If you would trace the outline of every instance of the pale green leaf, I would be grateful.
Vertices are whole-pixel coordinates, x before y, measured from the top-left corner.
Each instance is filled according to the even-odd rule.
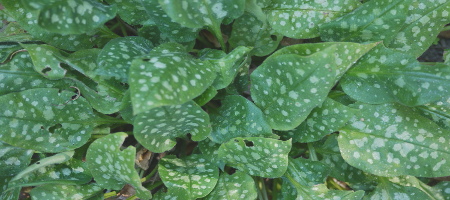
[[[88,199],[94,197],[100,193],[102,193],[103,189],[93,182],[92,184],[80,185],[69,185],[53,184],[49,184],[37,187],[32,189],[30,193],[32,199],[56,199],[73,200]],[[103,198],[103,194],[102,195]]]
[[[216,72],[212,65],[207,61],[203,61],[195,59],[184,51],[184,47],[175,43],[166,43],[153,49],[146,58],[137,59],[132,62],[129,79],[130,84],[131,98],[134,114],[146,111],[156,107],[168,105],[177,105],[182,104],[202,94],[212,83],[216,76]]]
[[[107,6],[94,0],[71,0],[67,1],[59,1],[49,4],[45,4],[45,6],[39,10],[40,12],[38,18],[38,25],[51,32],[62,34],[82,34],[93,30],[100,27],[107,21],[115,17],[116,13],[116,6]]]
[[[15,146],[45,152],[60,152],[74,149],[79,147],[86,143],[95,125],[97,119],[87,101],[82,97],[72,101],[72,96],[77,94],[63,90],[61,91],[55,88],[37,88],[15,93],[10,93],[0,97],[0,105],[6,105],[0,108],[0,123],[4,128],[0,130],[0,140]]]
[[[359,0],[337,0],[333,1],[321,0],[312,1],[308,0],[298,0],[294,1],[286,0],[272,0],[272,4],[269,6],[263,9],[267,15],[267,19],[269,23],[275,31],[291,38],[313,38],[319,36],[319,28],[323,23],[331,21],[350,12],[361,4]]]
[[[354,114],[354,110],[339,103],[327,97],[323,104],[313,109],[309,115],[304,122],[302,122],[299,126],[292,130],[284,132],[276,132],[279,134],[285,135],[293,139],[294,142],[302,142],[304,143],[317,141],[321,139],[326,135],[334,132],[339,130],[339,128],[343,127],[346,123]]]
[[[179,159],[172,156],[167,156],[160,160],[158,166],[160,177],[171,194],[181,199],[191,200],[204,197],[210,193],[214,188],[219,178],[219,171],[217,167],[202,156],[202,155],[195,154],[183,159]]]
[[[232,48],[236,48],[240,46],[252,46],[253,48],[251,54],[258,56],[264,56],[269,54],[273,52],[278,46],[280,42],[283,37],[279,34],[274,31],[263,21],[258,20],[253,14],[246,13],[235,20],[229,41]]]
[[[257,190],[255,186],[255,183],[252,177],[240,171],[238,171],[231,175],[224,172],[220,176],[217,184],[213,191],[209,195],[204,198],[207,200],[219,200],[240,199],[246,199],[251,200],[257,198]]]
[[[378,104],[392,102],[398,102],[410,106],[414,106],[432,102],[441,99],[443,94],[446,95],[450,90],[450,66],[441,64],[433,66],[426,65],[422,65],[412,56],[395,51],[379,45],[359,60],[352,69],[349,70],[342,78],[341,83],[343,90],[351,97],[359,101],[372,104]]]
[[[7,144],[0,141],[0,172],[1,176],[14,176],[25,168],[30,164],[32,155],[33,155],[33,151],[25,149],[12,146]]]
[[[404,186],[393,183],[386,180],[379,184],[375,190],[364,197],[364,200],[381,199],[391,199],[395,200],[414,199],[429,199],[427,195],[419,189],[414,187]]]
[[[217,111],[210,114],[212,130],[210,138],[213,142],[220,143],[224,143],[235,137],[269,137],[273,136],[272,131],[265,119],[263,114],[259,108],[255,106],[252,102],[241,96],[233,95],[227,97],[221,102],[222,106]]]
[[[172,149],[176,144],[176,138],[185,136],[188,133],[190,133],[193,141],[199,141],[205,139],[211,131],[208,114],[202,110],[203,109],[192,101],[188,101],[187,103],[180,105],[158,107],[141,113],[137,115],[134,121],[135,126],[133,131],[136,139],[145,147],[151,151],[160,153]]]
[[[321,38],[326,41],[350,41],[355,42],[378,41],[384,41],[387,47],[410,54],[414,57],[418,57],[432,44],[444,25],[448,24],[449,20],[449,16],[450,2],[444,0],[434,1],[404,0],[378,0],[376,1],[369,1],[351,13],[321,26]]]
[[[142,199],[150,199],[152,195],[147,189],[142,186],[139,175],[134,168],[134,163],[136,151],[135,147],[130,146],[125,149],[121,150],[121,146],[128,134],[121,132],[105,136],[94,141],[89,148],[86,155],[86,161],[89,169],[98,185],[103,188],[116,190],[120,190],[126,184],[132,185],[136,191],[136,196]]]
[[[59,50],[54,47],[48,45],[26,44],[21,45],[28,51],[33,62],[33,66],[36,71],[45,77],[51,80],[55,80],[63,78],[66,74],[67,70],[62,67],[61,64],[64,63],[64,59]]]
[[[257,137],[247,137],[245,138],[240,137],[232,139],[228,142],[221,145],[218,154],[219,158],[225,161],[230,166],[254,176],[258,176],[270,178],[274,178],[282,176],[286,171],[288,167],[288,154],[292,145],[290,140],[284,141],[273,139]]]
[[[300,125],[314,108],[322,104],[331,89],[339,79],[352,65],[357,60],[376,44],[361,45],[354,43],[323,43],[319,44],[303,44],[290,46],[282,49],[276,52],[266,59],[251,75],[251,79],[252,83],[251,90],[252,97],[255,103],[265,114],[271,127],[276,130],[290,130]]]
[[[450,150],[448,145],[449,139],[447,130],[443,130],[436,124],[407,107],[396,104],[366,105],[359,103],[359,110],[356,114],[340,132],[338,139],[340,150],[344,159],[351,165],[370,173],[381,176],[388,176],[409,175],[425,177],[436,177],[449,175],[450,166],[446,163],[450,158]]]

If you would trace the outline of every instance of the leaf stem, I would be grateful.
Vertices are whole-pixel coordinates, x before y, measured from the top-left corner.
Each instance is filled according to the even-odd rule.
[[[267,192],[264,181],[262,177],[254,177],[255,180],[257,185],[258,197],[259,200],[268,200]]]
[[[155,174],[156,174],[157,170],[158,170],[158,166],[156,166],[148,175],[141,179],[141,182],[145,182],[146,181],[150,178]]]
[[[278,199],[279,191],[281,190],[281,186],[280,181],[282,179],[276,178],[278,179],[273,179],[272,185],[273,183],[272,189],[272,193],[271,197],[273,197],[270,199]]]
[[[112,191],[112,192],[105,193],[104,195],[104,199],[107,199],[112,197],[117,196],[117,195],[116,191]]]
[[[308,148],[309,152],[310,159],[313,161],[318,161],[318,157],[317,157],[315,149],[312,143],[307,143]]]

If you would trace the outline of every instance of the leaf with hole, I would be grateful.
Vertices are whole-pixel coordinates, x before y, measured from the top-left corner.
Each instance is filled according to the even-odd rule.
[[[225,172],[221,173],[218,182],[216,186],[209,195],[204,198],[207,200],[217,200],[238,199],[249,199],[249,200],[257,198],[257,190],[255,186],[255,183],[252,177],[241,171],[238,171],[230,175]]]
[[[357,60],[373,47],[376,43],[364,45],[353,43],[324,43],[320,44],[307,44],[295,45],[284,48],[276,52],[266,59],[251,75],[251,79],[252,83],[251,90],[252,97],[255,103],[263,112],[266,116],[271,127],[276,130],[290,130],[300,125],[314,108],[322,104],[331,89],[339,79],[352,65]]]
[[[291,38],[313,38],[319,36],[319,28],[323,23],[331,21],[348,13],[360,5],[360,1],[356,0],[336,0],[331,3],[331,2],[321,0],[317,1],[301,0],[297,1],[277,0],[272,0],[272,4],[269,6],[263,9],[266,13],[268,22],[275,31]]]
[[[372,104],[378,104],[392,102],[396,102],[411,106],[415,106],[436,101],[442,98],[442,94],[447,94],[450,90],[450,66],[439,64],[434,66],[422,65],[413,57],[379,45],[359,60],[352,69],[351,69],[342,77],[341,84],[344,92],[356,100]]]
[[[202,155],[194,154],[183,159],[179,159],[172,156],[167,156],[160,160],[158,167],[160,176],[165,185],[167,186],[169,193],[178,198],[186,199],[190,200],[204,197],[210,193],[214,188],[219,178],[219,169],[205,158]]]
[[[129,78],[130,84],[131,98],[134,114],[137,114],[158,107],[168,105],[177,105],[182,104],[202,94],[212,83],[216,76],[216,69],[207,61],[198,60],[186,53],[184,47],[175,43],[166,43],[155,48],[144,58],[134,60],[131,66]]]
[[[131,184],[136,191],[136,196],[142,199],[150,199],[152,196],[150,192],[142,186],[139,175],[138,174],[134,167],[134,163],[136,152],[135,147],[131,146],[122,150],[121,148],[122,144],[127,136],[127,134],[120,131],[119,133],[111,134],[98,139],[92,143],[87,151],[86,160],[87,165],[99,187],[116,190],[120,190],[126,184]]]
[[[15,93],[10,93],[0,97],[0,104],[8,106],[0,107],[0,124],[4,124],[4,128],[0,130],[0,139],[5,142],[15,146],[45,152],[60,152],[74,149],[79,147],[86,143],[89,138],[98,118],[94,114],[86,100],[82,97],[72,101],[71,100],[75,93],[64,91],[59,91],[55,88],[37,88]],[[32,140],[33,145],[29,145]]]
[[[220,159],[225,161],[228,165],[253,176],[259,176],[269,178],[274,178],[282,176],[286,172],[288,165],[288,154],[292,145],[290,140],[286,141],[282,141],[274,139],[255,137],[240,137],[232,139],[228,142],[222,144],[219,149],[218,155]]]
[[[338,139],[340,150],[344,159],[351,165],[365,171],[376,175],[389,177],[401,175],[410,175],[424,177],[428,177],[449,176],[450,166],[446,164],[450,157],[450,147],[447,145],[449,140],[447,130],[441,128],[436,124],[407,107],[396,104],[390,104],[372,105],[358,104],[359,110],[346,126],[341,129]]]
[[[34,69],[39,73],[45,77],[51,80],[55,80],[63,78],[66,74],[67,70],[60,65],[64,63],[64,59],[59,50],[54,47],[48,45],[26,44],[21,44],[29,53],[31,58],[33,62]]]
[[[197,141],[205,139],[211,131],[208,114],[202,110],[203,109],[192,101],[179,105],[158,107],[141,113],[137,115],[134,121],[135,126],[133,131],[136,139],[145,147],[151,151],[159,153],[169,150],[176,145],[176,138],[185,136],[187,133],[191,133],[192,140]]]
[[[209,138],[214,142],[219,143],[224,143],[235,137],[276,137],[272,133],[272,131],[263,114],[259,108],[255,106],[252,102],[241,96],[235,95],[226,96],[222,102],[222,106],[215,112],[210,112],[212,131]]]

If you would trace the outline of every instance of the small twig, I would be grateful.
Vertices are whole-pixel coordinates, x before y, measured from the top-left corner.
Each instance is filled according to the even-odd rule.
[[[19,50],[18,50],[12,53],[11,54],[4,62],[0,63],[0,64],[4,64],[10,61],[14,56],[16,54],[20,52],[24,52],[28,50],[24,49],[21,49]]]
[[[66,102],[62,104],[56,105],[54,106],[62,106],[66,105],[71,101],[73,101],[77,99],[81,96],[81,92],[80,89],[75,86],[70,86],[70,88],[73,88],[77,90],[77,94],[73,96],[72,97],[72,98],[67,101]]]

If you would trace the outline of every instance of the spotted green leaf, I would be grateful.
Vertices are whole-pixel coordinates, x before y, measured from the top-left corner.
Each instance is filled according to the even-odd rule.
[[[176,138],[185,136],[188,133],[190,133],[193,141],[199,141],[205,139],[211,131],[208,114],[202,110],[203,109],[192,101],[188,101],[187,103],[181,105],[165,106],[152,109],[141,113],[137,115],[134,121],[135,126],[133,131],[136,139],[145,147],[151,151],[160,153],[172,149],[176,144]]]
[[[251,79],[252,83],[251,90],[252,97],[255,103],[265,114],[272,128],[278,130],[290,130],[300,125],[314,108],[322,104],[331,89],[339,79],[352,65],[356,61],[376,44],[361,45],[354,43],[324,43],[320,44],[303,44],[290,46],[282,49],[276,52],[265,60],[251,75]]]
[[[239,199],[246,199],[251,200],[257,198],[257,192],[254,181],[252,177],[240,171],[230,175],[224,172],[220,176],[217,184],[213,191],[209,195],[204,198],[207,200],[218,200]]]
[[[299,126],[292,130],[284,132],[277,132],[290,137],[288,138],[293,138],[293,141],[306,143],[307,142],[312,142],[317,141],[321,139],[326,135],[334,132],[339,130],[339,128],[343,127],[346,123],[354,114],[354,110],[339,103],[327,97],[323,104],[313,109],[309,115],[304,122],[302,122]]]
[[[219,158],[225,161],[230,166],[254,176],[258,176],[270,178],[274,178],[282,176],[286,171],[288,167],[288,154],[292,145],[290,140],[286,141],[282,141],[274,139],[257,137],[239,137],[224,143],[220,146],[218,154]]]
[[[395,200],[412,199],[429,199],[427,195],[419,189],[414,187],[404,186],[397,184],[391,182],[387,180],[380,182],[380,183],[375,190],[367,195],[366,195],[364,199],[391,199]]]
[[[216,166],[223,170],[224,170],[225,163],[218,157],[218,150],[220,146],[220,144],[210,141],[212,140],[206,139],[198,142],[198,147],[204,157],[205,156],[211,163],[216,164]]]
[[[397,177],[393,177],[388,180],[396,184],[404,186],[409,186],[414,187],[419,189],[427,195],[429,200],[444,200],[444,196],[439,192],[437,188],[432,187],[421,181],[417,178],[413,176],[401,176]]]
[[[134,115],[156,107],[168,105],[178,105],[186,102],[202,94],[212,83],[216,76],[216,71],[208,61],[203,61],[195,59],[184,51],[184,47],[175,43],[166,43],[153,49],[146,58],[137,59],[132,62],[129,78],[131,95],[131,102],[132,100]]]
[[[417,111],[418,111],[423,115],[432,120],[436,123],[442,127],[446,129],[450,129],[450,97],[445,96],[441,99],[437,101],[416,107]]]
[[[22,48],[21,47],[18,43],[9,43],[4,42],[0,43],[0,63],[6,63],[6,61],[11,59],[16,53],[19,53]]]
[[[157,28],[161,32],[163,36],[168,38],[173,41],[180,42],[187,42],[195,40],[200,30],[199,28],[190,28],[183,26],[179,23],[176,22],[169,17],[164,11],[162,7],[157,0],[139,0],[146,12],[146,16],[153,21]]]
[[[103,188],[99,187],[97,184],[93,183],[94,184],[77,185],[73,185],[51,184],[43,185],[32,189],[30,193],[33,199],[59,199],[72,200],[89,199],[99,194],[103,197],[102,190],[103,192]]]
[[[59,51],[59,50],[54,47],[48,45],[26,44],[21,45],[28,51],[33,62],[33,66],[36,71],[45,77],[51,80],[55,80],[63,78],[66,74],[67,70],[62,67],[61,64],[64,63],[63,55]]]
[[[210,114],[212,130],[210,138],[213,142],[220,143],[224,143],[235,137],[268,137],[273,136],[272,131],[263,114],[259,108],[252,103],[252,102],[241,96],[236,95],[226,96],[222,102],[222,106],[215,112]]]
[[[147,189],[143,187],[140,181],[140,178],[137,172],[134,168],[134,163],[136,151],[135,147],[130,146],[125,149],[121,150],[121,146],[128,134],[121,132],[118,133],[112,134],[103,137],[96,140],[90,145],[86,155],[86,160],[88,167],[92,174],[98,186],[108,189],[119,190],[126,184],[132,185],[136,191],[136,196],[142,199],[150,199],[152,195]]]
[[[278,46],[282,38],[282,36],[271,29],[264,21],[260,21],[257,17],[249,13],[245,13],[245,14],[235,20],[229,41],[232,48],[236,48],[240,46],[253,46],[252,54],[259,56],[264,56],[269,54],[273,52]]]
[[[51,4],[46,4],[40,11],[38,18],[38,25],[51,32],[62,34],[80,34],[88,32],[103,25],[107,21],[116,16],[116,6],[108,6],[93,0],[70,0],[68,1],[57,1]]]
[[[350,41],[354,42],[377,41],[384,41],[387,47],[410,54],[414,57],[418,57],[431,45],[443,26],[449,22],[449,16],[450,2],[443,0],[430,1],[408,0],[381,0],[377,1],[369,1],[351,13],[321,26],[321,38],[326,41]]]
[[[147,19],[148,18],[142,17],[145,16],[146,12],[144,8],[141,4],[141,0],[129,0],[125,1],[121,0],[106,0],[107,3],[111,5],[111,4],[115,4],[118,9],[117,8],[117,13],[120,17],[123,20],[129,24],[133,25],[144,24]]]
[[[319,36],[319,28],[321,24],[325,23],[344,15],[350,12],[361,4],[359,0],[338,0],[331,2],[324,0],[318,0],[314,1],[306,0],[291,1],[287,0],[272,0],[272,4],[264,9],[267,15],[267,19],[269,23],[275,31],[291,38],[313,38]]]
[[[0,130],[0,140],[15,146],[45,152],[58,152],[65,151],[77,148],[86,143],[95,125],[97,119],[88,103],[83,97],[70,101],[75,94],[66,90],[60,91],[55,88],[37,88],[15,93],[10,93],[0,97],[0,104],[6,105],[0,108],[0,123],[4,128]],[[31,141],[34,145],[29,145]]]
[[[450,90],[450,66],[444,65],[436,65],[434,66],[422,65],[412,56],[395,51],[379,45],[359,60],[352,69],[347,72],[342,79],[341,84],[345,93],[356,100],[372,104],[378,104],[392,102],[398,102],[410,106],[415,106],[433,102],[439,100],[443,94],[447,94]]]
[[[58,48],[73,51],[92,47],[94,44],[92,43],[93,35],[95,32],[91,34],[72,34],[64,35],[56,33],[51,32],[43,28],[38,25],[38,17],[40,13],[40,9],[35,9],[30,6],[24,6],[18,1],[0,0],[5,9],[1,11],[3,11],[10,17],[17,21],[18,24],[25,30],[33,36],[33,39],[42,41],[47,43]],[[62,1],[63,3],[68,1]],[[81,6],[84,4],[80,4]],[[20,9],[16,8],[20,7]]]
[[[330,200],[334,199],[355,200],[361,200],[364,195],[364,191],[359,191],[353,192],[355,191],[337,190],[329,190],[325,184],[320,184],[313,186],[304,186],[298,183],[293,179],[283,179],[282,192],[282,198],[285,199],[300,199],[298,200],[305,199],[321,199]]]
[[[28,166],[31,161],[31,158],[33,154],[33,151],[28,149],[20,148],[12,146],[0,141],[0,172],[1,176],[13,176],[15,175]]]
[[[441,193],[445,200],[449,200],[450,198],[450,182],[446,181],[441,181],[443,182],[440,182],[434,186],[432,187],[434,188]]]
[[[199,96],[193,99],[199,106],[202,106],[206,104],[215,97],[218,92],[217,91],[213,86],[210,86]]]
[[[92,177],[90,173],[87,168],[86,164],[80,160],[71,159],[69,161],[59,164],[48,165],[26,174],[19,179],[14,180],[9,182],[9,187],[15,187],[36,186],[46,184],[54,184],[58,183],[63,184],[84,184],[91,181]]]
[[[235,19],[243,14],[245,5],[245,1],[239,0],[215,0],[209,1],[171,0],[158,0],[162,8],[173,21],[179,23],[183,26],[191,28],[198,28],[207,27],[218,39],[223,46],[222,32],[221,34],[220,26],[222,22],[225,18],[230,19]]]
[[[102,50],[98,56],[97,61],[99,67],[95,71],[98,75],[105,79],[114,78],[122,82],[127,82],[128,78],[128,73],[132,60],[139,56],[147,54],[153,48],[153,44],[149,41],[144,38],[140,37],[131,36],[129,37],[123,37],[112,40],[105,45]]]
[[[388,176],[409,175],[425,177],[435,177],[448,175],[450,167],[446,163],[450,158],[448,131],[442,129],[433,122],[415,112],[407,107],[396,104],[391,104],[371,105],[359,104],[357,114],[349,121],[348,125],[341,129],[338,139],[340,150],[344,159],[351,165],[370,173],[381,176]]]
[[[289,177],[289,178],[294,180],[298,183],[304,186],[313,186],[319,184],[324,183],[329,173],[328,166],[325,165],[318,161],[314,161],[307,159],[300,158],[294,159],[290,158],[288,167],[285,176]]]
[[[7,189],[9,180],[13,177],[9,176],[0,176],[0,199],[5,200],[15,200],[19,199],[21,188],[15,188],[8,190]]]
[[[219,171],[217,167],[202,156],[202,155],[195,154],[183,159],[179,159],[172,156],[167,156],[160,160],[158,167],[160,176],[165,185],[168,189],[170,193],[180,199],[185,199],[190,200],[204,197],[212,191],[216,185],[219,178]]]
[[[0,42],[24,42],[29,41],[33,39],[31,35],[21,28],[19,24],[15,22],[11,22],[3,28],[2,32],[0,32]]]

